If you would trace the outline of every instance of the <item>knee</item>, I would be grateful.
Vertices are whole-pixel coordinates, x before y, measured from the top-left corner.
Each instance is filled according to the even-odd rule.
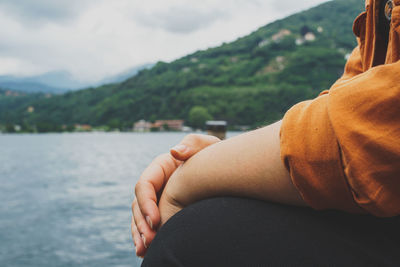
[[[243,245],[246,234],[242,227],[250,228],[257,219],[249,214],[258,214],[257,207],[265,207],[266,203],[254,200],[238,198],[222,197],[200,201],[184,209],[171,218],[160,230],[150,246],[142,266],[208,266],[210,262],[219,259],[225,261],[227,255],[233,254],[231,248],[236,248]]]
[[[185,208],[174,216],[161,228],[150,246],[143,262],[143,266],[194,266],[193,261],[199,263],[199,259],[209,254],[209,250],[214,249],[216,244],[215,239],[217,233],[221,233],[226,227],[226,220],[229,220],[229,216],[226,216],[226,212],[233,203],[234,199],[230,198],[215,198],[201,201]]]

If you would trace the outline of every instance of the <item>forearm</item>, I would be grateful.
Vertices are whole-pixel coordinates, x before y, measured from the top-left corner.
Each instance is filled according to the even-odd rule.
[[[279,134],[281,122],[272,125],[247,133],[232,138],[215,144],[201,151],[184,163],[171,177],[168,187],[167,193],[172,196],[182,207],[202,199],[218,196],[240,196],[295,205],[306,205],[292,183],[289,175],[280,158],[280,147]]]

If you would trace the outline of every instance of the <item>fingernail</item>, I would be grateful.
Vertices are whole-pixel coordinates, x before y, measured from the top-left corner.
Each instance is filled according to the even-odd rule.
[[[187,146],[183,145],[184,144],[180,144],[175,146],[171,149],[176,151],[182,153],[183,153],[187,150]]]
[[[151,229],[153,230],[153,225],[151,220],[149,216],[146,216],[146,220]]]
[[[146,242],[146,238],[145,237],[142,233],[141,236],[141,237],[143,241],[144,247],[147,248]]]

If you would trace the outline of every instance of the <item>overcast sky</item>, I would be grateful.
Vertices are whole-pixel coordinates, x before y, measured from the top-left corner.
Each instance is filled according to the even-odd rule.
[[[133,66],[160,61],[170,61],[197,50],[219,45],[245,35],[270,22],[326,1],[324,0],[158,0],[0,0],[0,75],[15,75],[20,76],[33,75],[56,70],[66,70],[82,81],[95,81],[110,75],[119,73]]]

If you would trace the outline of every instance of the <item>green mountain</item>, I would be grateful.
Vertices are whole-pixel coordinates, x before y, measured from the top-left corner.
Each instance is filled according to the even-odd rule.
[[[141,119],[151,120],[158,119],[189,119],[190,110],[196,106],[203,106],[213,118],[226,120],[232,125],[250,125],[254,127],[281,118],[286,110],[295,103],[315,96],[322,90],[328,88],[342,73],[346,58],[356,44],[352,31],[352,21],[363,10],[363,0],[335,0],[264,26],[249,35],[218,47],[196,52],[170,63],[159,62],[152,69],[144,70],[122,83],[103,86],[49,97],[41,94],[20,97],[0,95],[0,124],[11,123],[25,125],[45,124],[50,125],[75,124],[108,125],[121,128],[131,127],[132,123]],[[34,107],[34,112],[28,112],[28,107]]]

